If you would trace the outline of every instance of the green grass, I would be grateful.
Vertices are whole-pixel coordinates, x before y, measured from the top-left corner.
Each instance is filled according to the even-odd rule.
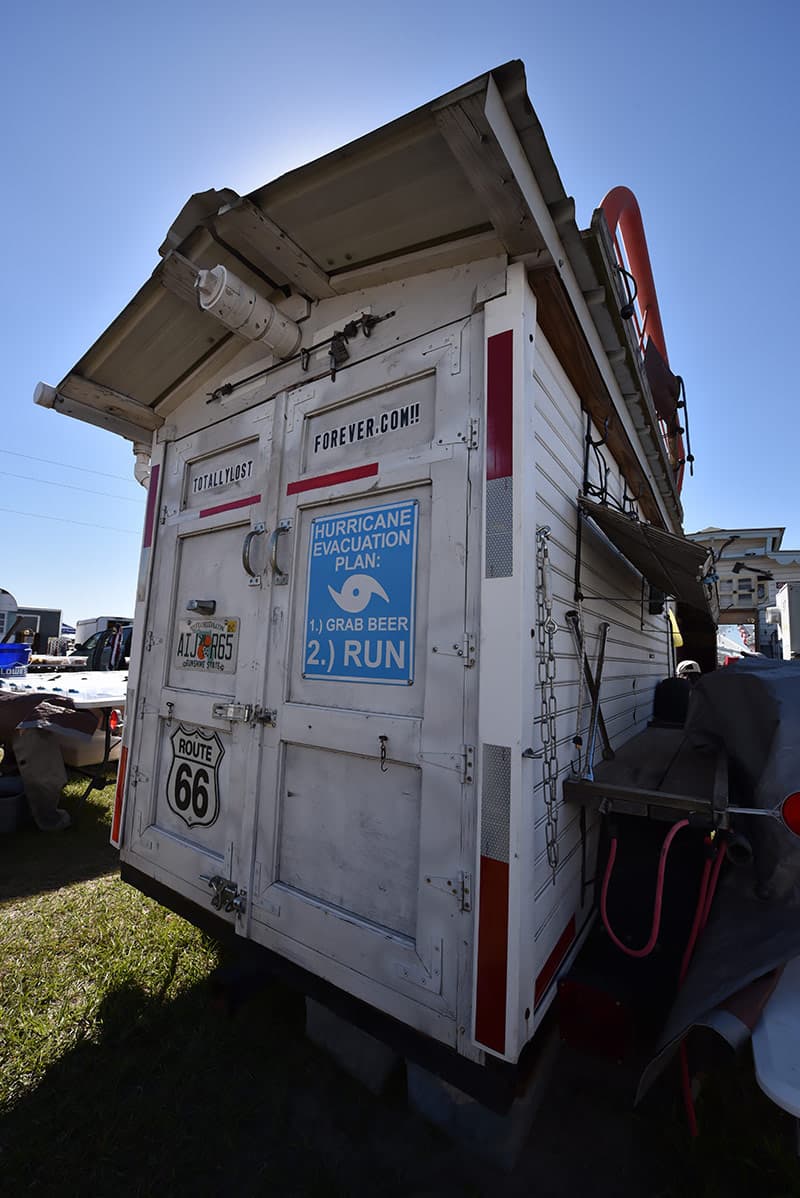
[[[662,1101],[632,1116],[625,1095],[607,1093],[608,1072],[600,1068],[597,1083],[566,1083],[562,1073],[550,1090],[521,1163],[513,1176],[499,1174],[429,1127],[407,1109],[402,1073],[380,1101],[369,1095],[305,1040],[301,998],[272,984],[231,1018],[211,1003],[207,977],[223,957],[217,944],[117,879],[115,852],[106,845],[114,786],[93,792],[84,808],[76,800],[85,783],[71,784],[66,805],[77,818],[69,831],[48,837],[31,828],[0,840],[0,1191],[4,1195],[230,1195],[410,1198],[589,1194],[691,1198],[787,1198],[800,1194],[800,1179],[788,1122],[757,1090],[745,1065],[714,1078],[698,1104],[702,1138],[689,1143],[673,1088]]]

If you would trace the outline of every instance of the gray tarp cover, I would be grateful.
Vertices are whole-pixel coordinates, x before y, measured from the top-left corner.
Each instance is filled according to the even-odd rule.
[[[735,827],[750,838],[754,851],[753,865],[724,868],[711,915],[684,983],[668,1017],[655,1058],[644,1071],[638,1093],[642,1096],[671,1056],[684,1034],[693,1026],[711,1026],[725,1036],[718,1007],[750,983],[800,955],[800,840],[775,819],[739,816]],[[692,693],[685,731],[697,742],[723,745],[729,755],[730,803],[773,811],[786,796],[800,789],[800,662],[781,662],[753,657],[703,676]]]
[[[70,729],[90,735],[97,729],[97,717],[89,711],[77,711],[71,698],[47,693],[26,692],[22,693],[0,691],[0,743],[11,743],[14,733],[21,727],[46,729],[52,727]]]

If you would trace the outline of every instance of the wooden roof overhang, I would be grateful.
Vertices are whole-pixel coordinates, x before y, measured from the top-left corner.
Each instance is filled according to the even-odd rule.
[[[596,212],[590,229],[581,233],[527,93],[523,64],[512,61],[388,125],[243,197],[230,190],[198,193],[182,208],[160,249],[162,261],[127,306],[57,386],[55,408],[135,440],[149,440],[189,385],[198,384],[240,354],[242,343],[192,301],[196,270],[221,263],[270,296],[290,314],[293,302],[322,299],[360,289],[368,278],[394,278],[501,253],[524,262],[537,300],[538,322],[597,427],[608,424],[607,443],[645,517],[657,527],[679,529],[682,514],[651,398],[627,327],[618,314],[622,296],[602,215]]]

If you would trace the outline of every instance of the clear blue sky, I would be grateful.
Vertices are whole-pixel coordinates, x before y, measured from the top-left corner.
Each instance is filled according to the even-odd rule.
[[[4,19],[2,332],[4,342],[0,444],[0,583],[22,603],[61,607],[68,619],[132,609],[144,494],[132,480],[131,446],[116,437],[32,405],[35,382],[58,383],[154,269],[162,236],[190,194],[214,186],[245,192],[514,57],[525,60],[531,97],[582,226],[611,185],[626,184],[636,192],[643,212],[671,362],[687,383],[696,471],[684,488],[687,530],[714,525],[787,525],[786,545],[800,545],[796,327],[798,151],[800,7],[792,0],[736,5],[718,0],[648,4],[469,2],[277,5],[138,0],[135,5],[48,0],[9,8]]]

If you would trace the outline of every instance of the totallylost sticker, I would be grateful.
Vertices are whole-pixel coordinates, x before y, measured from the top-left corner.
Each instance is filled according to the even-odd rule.
[[[236,671],[240,622],[238,618],[220,617],[198,617],[179,620],[173,661],[178,668],[223,673],[232,673]]]
[[[232,484],[248,480],[253,474],[254,463],[253,459],[247,459],[239,462],[205,472],[196,474],[192,481],[191,488],[191,493],[196,494],[225,487]]]

